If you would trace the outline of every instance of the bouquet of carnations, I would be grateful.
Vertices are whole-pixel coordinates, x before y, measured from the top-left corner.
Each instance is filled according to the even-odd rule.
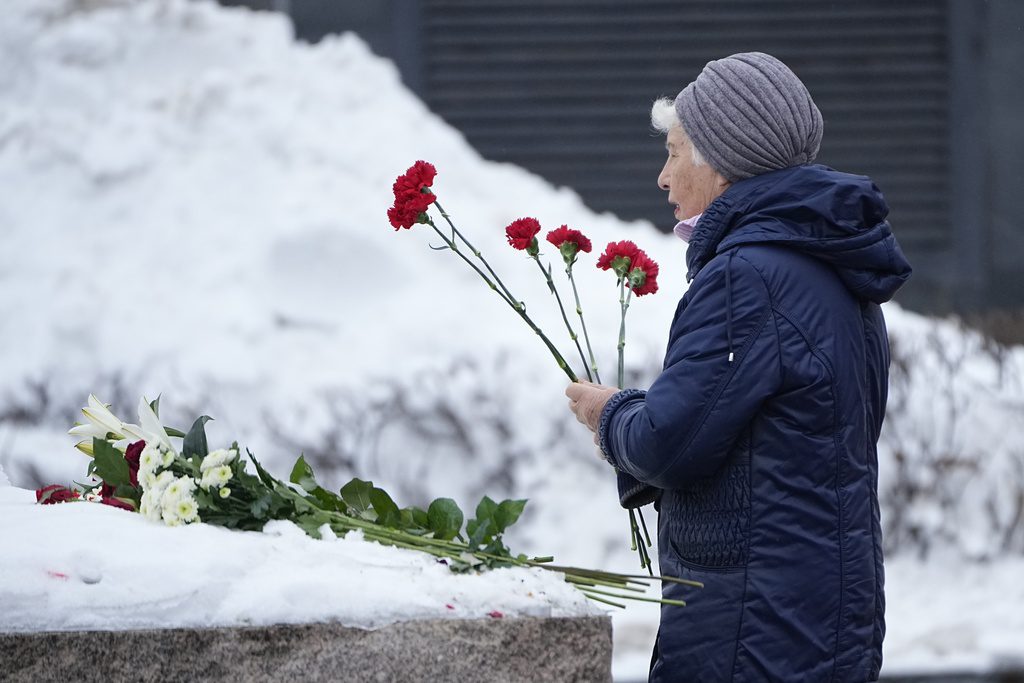
[[[139,400],[137,424],[125,423],[93,395],[82,412],[86,420],[69,431],[80,440],[76,447],[91,458],[86,472],[90,480],[72,487],[50,485],[35,492],[40,504],[90,501],[110,505],[141,514],[146,519],[171,526],[206,523],[233,529],[259,531],[271,520],[290,520],[315,539],[329,531],[338,536],[357,530],[368,541],[429,553],[458,573],[513,566],[536,567],[564,573],[566,579],[592,600],[621,607],[614,599],[629,599],[683,605],[681,601],[649,599],[641,594],[647,583],[637,576],[553,565],[553,558],[513,554],[503,541],[503,535],[521,516],[527,500],[505,500],[498,503],[485,495],[476,507],[475,517],[466,521],[461,508],[450,498],[437,498],[426,509],[398,506],[387,492],[368,481],[353,478],[336,493],[320,485],[303,455],[295,462],[287,482],[273,477],[248,450],[244,459],[237,443],[211,451],[205,431],[209,416],[198,417],[186,433],[161,424],[158,401]],[[701,584],[668,578],[664,579],[697,586]],[[252,463],[255,473],[248,472],[247,461]]]
[[[516,298],[480,252],[455,225],[434,194],[433,185],[437,172],[433,165],[422,160],[414,163],[393,185],[394,203],[387,213],[391,225],[397,230],[420,224],[428,225],[445,244],[432,249],[450,251],[476,272],[484,281],[539,337],[551,353],[559,367],[573,383],[578,381],[577,375],[556,346],[528,315],[525,304]],[[510,247],[525,252],[540,270],[551,293],[555,298],[570,339],[575,346],[588,380],[601,382],[586,325],[573,270],[580,253],[590,253],[592,242],[581,232],[564,225],[547,233],[545,240],[558,249],[575,299],[575,308],[588,352],[586,357],[552,277],[552,266],[543,264],[540,259],[540,244],[536,236],[541,232],[541,224],[534,218],[527,217],[515,220],[505,228],[505,234]],[[624,350],[626,343],[626,315],[633,294],[639,297],[657,292],[658,265],[632,241],[610,242],[596,262],[597,268],[615,273],[621,314],[618,341],[618,389],[624,386]],[[640,508],[629,508],[631,549],[638,552],[641,567],[653,575],[651,559],[647,550],[652,543]],[[432,205],[449,226],[442,231],[428,212]]]

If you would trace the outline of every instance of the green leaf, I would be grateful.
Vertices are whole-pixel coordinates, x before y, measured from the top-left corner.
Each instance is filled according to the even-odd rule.
[[[265,519],[273,499],[272,495],[268,492],[258,497],[251,505],[250,508],[252,515],[258,519]]]
[[[204,426],[207,422],[211,420],[210,416],[203,415],[196,419],[188,433],[184,438],[182,450],[184,457],[188,459],[203,458],[208,454],[208,449]]]
[[[159,412],[160,396],[159,396],[149,404],[155,415],[159,418]]]
[[[491,519],[493,518],[498,506],[494,501],[487,496],[484,496],[479,503],[476,509],[476,519],[481,522],[486,519]]]
[[[185,433],[172,427],[164,426],[165,431],[169,437],[176,438],[183,438],[187,435]]]
[[[318,487],[310,493],[320,504],[322,509],[343,512],[347,512],[347,507],[343,501],[336,495],[329,491],[320,487]]]
[[[522,513],[527,502],[526,498],[521,500],[506,500],[497,506],[493,516],[497,533],[502,533],[516,522]]]
[[[340,494],[345,503],[357,513],[361,513],[368,510],[372,506],[372,502],[370,498],[370,491],[374,488],[371,481],[364,481],[357,478],[354,478],[340,489]]]
[[[321,539],[321,534],[319,530],[326,521],[326,520],[317,515],[301,515],[293,521],[306,532],[306,534],[315,539]]]
[[[427,528],[434,532],[435,537],[444,540],[452,540],[461,530],[464,519],[463,513],[454,500],[447,498],[439,498],[432,502],[427,511]]]
[[[93,441],[95,474],[108,484],[112,486],[130,485],[129,467],[122,453],[108,442],[95,437]]]
[[[376,523],[389,527],[395,528],[399,526],[401,521],[401,515],[398,507],[384,489],[373,487],[368,494],[377,515]]]
[[[246,448],[246,452],[248,456],[253,463],[260,480],[268,487],[274,488],[275,479],[265,470],[252,453]]]
[[[411,512],[413,523],[417,526],[425,529],[429,528],[429,517],[427,512],[419,508],[414,507],[406,508]]]
[[[491,541],[494,535],[494,529],[492,520],[488,518],[478,522],[474,519],[467,527],[467,532],[469,535],[469,546],[475,549]]]
[[[305,460],[304,455],[300,455],[294,465],[290,475],[289,481],[300,486],[304,490],[311,493],[320,487],[316,481],[315,476],[311,468]]]

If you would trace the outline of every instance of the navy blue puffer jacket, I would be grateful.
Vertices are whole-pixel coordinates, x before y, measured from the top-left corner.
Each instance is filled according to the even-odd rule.
[[[880,304],[890,299],[912,271],[886,221],[888,209],[877,187],[866,177],[841,173],[820,165],[802,165],[736,182],[709,206],[697,226],[686,254],[690,287],[680,301],[672,324],[663,371],[647,392],[628,390],[616,394],[604,409],[599,432],[605,454],[618,470],[624,506],[656,500],[659,511],[659,557],[662,574],[703,581],[704,590],[669,584],[663,590],[665,597],[687,600],[688,607],[664,607],[651,672],[651,681],[847,681],[861,683],[878,678],[884,629],[883,569],[877,493],[876,445],[885,410],[889,360],[888,340]]]

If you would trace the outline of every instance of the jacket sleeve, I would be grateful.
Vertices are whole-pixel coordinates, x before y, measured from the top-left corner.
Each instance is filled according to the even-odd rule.
[[[663,489],[679,487],[685,481],[709,475],[720,466],[737,437],[767,399],[780,388],[782,374],[779,344],[768,291],[759,273],[748,260],[728,254],[715,257],[696,277],[673,321],[664,369],[645,395],[616,394],[617,401],[610,401],[602,415],[600,438],[606,454],[613,465],[643,483]]]

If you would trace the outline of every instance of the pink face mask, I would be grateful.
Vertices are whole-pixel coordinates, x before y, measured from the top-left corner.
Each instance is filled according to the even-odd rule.
[[[676,224],[673,230],[674,234],[684,241],[688,243],[696,226],[703,214],[702,213],[683,220]]]

